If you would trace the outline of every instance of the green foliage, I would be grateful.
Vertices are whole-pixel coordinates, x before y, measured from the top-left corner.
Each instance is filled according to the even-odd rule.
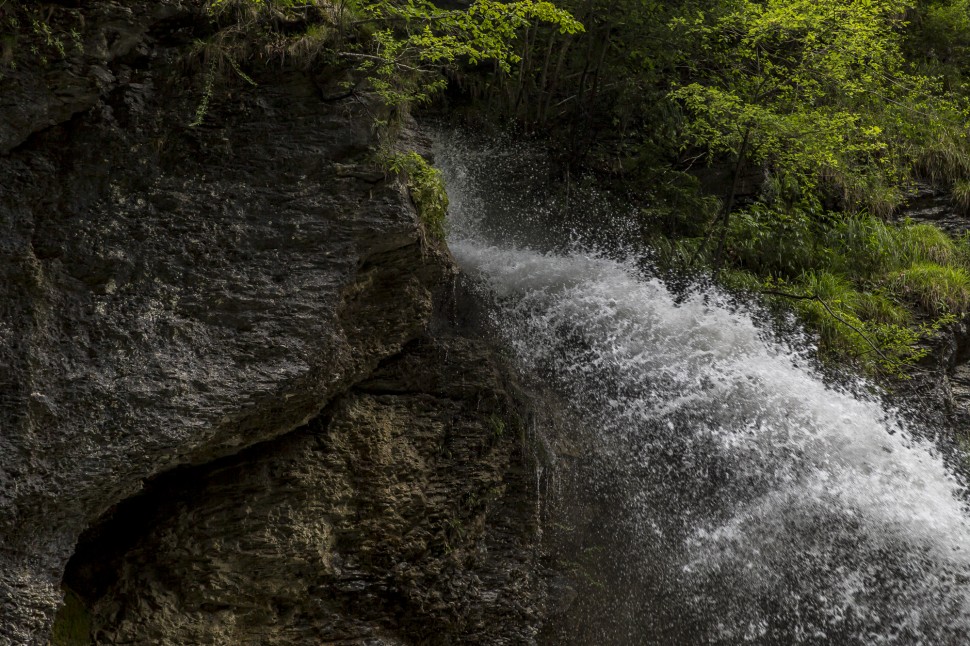
[[[517,75],[494,68],[485,80],[468,82],[472,93],[485,98],[488,112],[514,118],[525,130],[565,132],[554,144],[569,165],[584,164],[600,177],[608,176],[640,200],[642,238],[661,267],[713,267],[721,223],[726,223],[721,281],[733,289],[782,291],[795,298],[779,298],[819,334],[823,354],[856,362],[872,372],[898,374],[923,356],[923,340],[968,307],[963,279],[970,266],[970,241],[954,241],[934,226],[887,222],[920,181],[951,190],[954,204],[970,213],[970,145],[968,133],[970,85],[963,80],[970,63],[970,0],[674,0],[667,2],[631,0],[563,0],[563,5],[587,27],[584,33],[564,36],[549,29],[529,29],[519,54],[522,60]]]
[[[920,0],[911,6],[908,17],[912,26],[906,33],[907,57],[929,74],[942,76],[950,88],[958,88],[964,81],[966,65],[970,58],[970,0]]]
[[[343,12],[334,13],[330,4],[321,0],[211,0],[203,7],[213,26],[211,36],[195,42],[189,53],[189,60],[198,63],[201,83],[201,98],[190,126],[198,126],[203,123],[217,90],[237,80],[254,87],[257,82],[242,68],[254,60],[288,62],[303,67],[311,67],[321,62],[328,47],[335,45],[331,27]]]
[[[792,276],[817,267],[824,251],[818,249],[818,233],[815,221],[801,213],[790,214],[771,210],[758,204],[737,214],[731,221],[727,239],[729,252],[738,266],[763,275]]]
[[[521,59],[513,47],[519,31],[537,21],[553,25],[563,34],[577,34],[584,28],[569,13],[548,2],[540,0],[519,0],[508,2],[497,0],[474,0],[467,10],[443,10],[427,0],[409,0],[405,2],[382,1],[363,5],[360,11],[367,21],[384,27],[372,35],[376,46],[369,53],[349,53],[345,55],[361,59],[360,66],[371,86],[386,104],[394,106],[409,103],[424,103],[446,86],[441,71],[454,68],[459,62],[475,65],[489,60],[507,74]]]
[[[208,111],[218,81],[224,81],[231,74],[253,86],[258,85],[251,77],[241,69],[238,59],[240,55],[239,48],[233,45],[228,32],[221,31],[208,41],[197,41],[192,52],[201,59],[205,71],[201,99],[197,107],[194,120],[189,124],[191,128],[202,124]]]
[[[967,113],[965,102],[944,96],[938,80],[909,72],[903,56],[902,19],[908,5],[906,0],[767,0],[717,3],[714,11],[676,18],[671,25],[692,47],[683,51],[691,81],[677,85],[671,94],[690,116],[683,130],[684,144],[706,150],[709,161],[723,155],[762,166],[773,176],[783,177],[797,186],[804,204],[813,204],[827,193],[846,209],[887,216],[900,206],[908,180],[917,176],[942,174],[951,177],[970,167],[966,135],[962,126]]]
[[[788,287],[792,293],[810,297],[796,301],[796,310],[805,322],[818,334],[823,352],[838,357],[852,357],[871,370],[876,369],[900,377],[906,367],[924,356],[927,351],[918,344],[923,329],[908,325],[910,318],[907,311],[882,293],[864,293],[844,277],[824,272],[809,272]]]
[[[651,258],[658,267],[675,270],[689,267],[697,254],[700,243],[700,238],[678,238],[666,236],[657,236],[650,239]]]
[[[720,275],[720,281],[723,286],[730,290],[735,292],[752,293],[759,293],[765,286],[765,280],[754,273],[743,269],[728,268],[722,271]]]
[[[433,238],[441,240],[445,237],[445,225],[448,206],[448,199],[441,172],[433,167],[418,153],[412,151],[405,153],[395,153],[388,155],[382,160],[385,167],[391,172],[403,176],[416,209],[421,220]]]
[[[650,187],[650,200],[642,206],[641,217],[642,225],[655,235],[672,236],[682,235],[688,237],[702,235],[708,224],[723,207],[719,197],[701,194],[699,181],[690,174],[661,167],[641,169],[633,181]],[[656,240],[655,244],[663,244]]]
[[[906,222],[894,225],[872,216],[855,216],[830,213],[819,214],[803,211],[777,212],[758,204],[740,211],[732,222],[728,238],[728,249],[733,261],[739,266],[761,274],[790,278],[805,272],[824,268],[862,280],[904,269],[913,264],[929,262],[953,266],[965,261],[959,244],[934,225]]]
[[[906,223],[896,226],[876,218],[863,216],[836,219],[830,228],[824,230],[822,244],[834,251],[828,260],[836,270],[860,278],[882,275],[903,269],[913,264],[928,262],[947,264],[962,262],[961,253],[956,242],[939,229],[931,225]]]
[[[901,264],[929,262],[944,264],[959,262],[959,250],[955,241],[939,228],[930,224],[921,224],[905,223],[900,227],[886,226],[893,234],[893,246],[902,262]]]
[[[82,600],[72,590],[67,590],[65,594],[64,603],[58,611],[52,629],[51,646],[86,646],[93,643],[91,636],[91,623],[90,616]]]

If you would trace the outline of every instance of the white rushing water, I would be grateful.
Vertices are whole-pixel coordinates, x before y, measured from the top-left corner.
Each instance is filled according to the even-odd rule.
[[[452,205],[450,245],[461,266],[495,294],[495,323],[513,355],[562,394],[588,435],[591,489],[610,483],[615,509],[600,512],[619,519],[598,537],[622,580],[605,582],[627,610],[614,617],[576,617],[575,621],[625,622],[615,643],[707,643],[970,644],[970,524],[963,490],[930,443],[914,438],[895,414],[876,401],[828,386],[796,352],[768,338],[745,309],[711,290],[678,297],[632,263],[576,243],[575,231],[556,235],[540,201],[507,194],[524,186],[509,187],[495,168],[502,164],[502,149],[459,150],[454,137],[439,142],[436,161],[445,173]],[[574,219],[588,207],[592,218],[603,214],[579,201],[568,206]]]

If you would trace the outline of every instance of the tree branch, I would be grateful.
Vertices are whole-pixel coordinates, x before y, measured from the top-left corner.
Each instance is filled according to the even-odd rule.
[[[451,17],[455,17],[459,12],[452,11],[428,16],[384,16],[362,19],[350,22],[350,25],[355,26],[362,24],[377,22],[434,22]]]
[[[874,351],[887,363],[892,363],[889,359],[868,336],[857,327],[853,325],[835,313],[825,301],[816,294],[803,295],[784,292],[773,290],[761,290],[761,294],[784,297],[793,300],[814,300],[821,304],[826,311],[835,319],[841,323],[854,331],[867,342]]]
[[[406,65],[397,61],[387,59],[377,56],[359,53],[343,52],[338,55],[341,57],[371,60],[384,63],[390,64],[398,68],[421,73],[431,73],[435,70],[424,69]]]

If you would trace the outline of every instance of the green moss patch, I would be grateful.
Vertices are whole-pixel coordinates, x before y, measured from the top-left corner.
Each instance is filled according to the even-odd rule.
[[[68,589],[65,594],[64,603],[56,614],[52,632],[51,646],[87,646],[93,643],[91,636],[91,620],[90,615],[82,599],[75,593]]]

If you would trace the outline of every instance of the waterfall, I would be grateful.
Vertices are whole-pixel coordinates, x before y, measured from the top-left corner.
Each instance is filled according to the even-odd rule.
[[[580,432],[577,467],[564,475],[592,508],[574,515],[597,518],[577,541],[597,566],[583,576],[604,578],[580,591],[582,599],[564,613],[575,643],[586,643],[596,634],[601,643],[768,644],[962,644],[970,634],[970,522],[963,489],[932,445],[912,432],[899,415],[874,399],[825,382],[802,353],[768,335],[751,309],[708,287],[677,295],[602,240],[602,232],[618,226],[604,210],[620,208],[580,194],[551,206],[515,149],[462,146],[460,136],[439,137],[435,161],[444,171],[451,203],[450,246],[461,267],[491,293],[495,325],[514,358],[560,395]],[[583,232],[578,221],[599,232]]]

